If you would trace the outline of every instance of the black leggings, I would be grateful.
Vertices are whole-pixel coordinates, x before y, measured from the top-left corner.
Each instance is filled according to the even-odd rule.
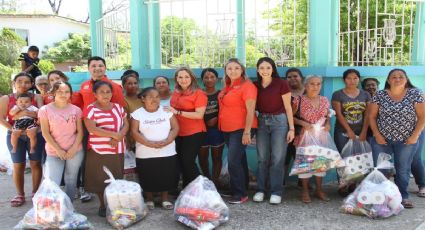
[[[183,187],[184,187],[197,177],[200,175],[198,167],[195,162],[201,148],[202,142],[205,137],[205,132],[201,132],[188,136],[178,136],[176,139],[176,151],[177,151],[180,168],[180,170],[183,176]]]

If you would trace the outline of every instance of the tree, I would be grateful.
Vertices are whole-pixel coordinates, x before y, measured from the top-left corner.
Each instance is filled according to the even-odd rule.
[[[91,56],[90,38],[88,34],[69,34],[69,38],[61,41],[57,43],[51,48],[46,47],[47,51],[45,52],[43,57],[47,60],[51,60],[52,62],[57,63],[68,61],[72,61],[81,64]]]
[[[17,8],[17,1],[15,0],[1,0],[0,3],[0,12],[3,13],[12,13],[16,12]]]
[[[0,36],[0,63],[4,65],[12,67],[17,66],[18,62],[17,59],[20,54],[20,51],[25,44],[25,41],[14,32],[9,29],[5,28],[1,31]]]
[[[179,57],[182,55],[190,54],[194,52],[194,47],[199,43],[199,39],[194,36],[201,34],[198,26],[194,19],[185,18],[181,18],[174,16],[169,16],[161,20],[161,32],[162,54],[162,63],[170,64],[175,63],[174,59],[178,58],[178,60],[185,57]]]
[[[62,3],[62,0],[48,0],[48,2],[51,8],[53,14],[54,13],[55,15],[59,15],[59,11]]]

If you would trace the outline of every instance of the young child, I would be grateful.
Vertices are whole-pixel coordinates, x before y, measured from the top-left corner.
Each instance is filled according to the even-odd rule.
[[[37,135],[36,137],[37,131],[37,127],[38,127],[36,123],[35,118],[28,116],[19,117],[15,122],[13,126],[11,135],[12,153],[16,153],[19,138],[25,129],[26,130],[26,134],[30,141],[30,154],[35,153],[36,149]],[[16,104],[9,112],[10,115],[13,116],[22,111],[37,112],[39,109],[31,104],[31,97],[28,93],[24,93],[17,96]]]
[[[18,60],[21,61],[21,70],[24,72],[31,74],[31,75],[34,79],[41,75],[42,74],[39,68],[38,69],[38,64],[40,60],[38,57],[39,53],[39,48],[36,46],[30,46],[28,49],[27,53],[21,53],[21,54]]]

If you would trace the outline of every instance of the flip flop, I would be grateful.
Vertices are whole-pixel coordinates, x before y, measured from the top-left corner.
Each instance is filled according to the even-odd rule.
[[[17,207],[22,206],[25,202],[25,196],[23,195],[16,195],[10,202],[12,207]]]
[[[174,206],[171,202],[167,201],[163,201],[162,203],[162,207],[167,210],[170,210],[174,208]]]
[[[421,187],[417,193],[417,196],[420,197],[421,197],[425,198],[425,187],[422,187],[422,189]]]
[[[414,208],[414,207],[413,203],[409,200],[404,200],[400,203],[402,204],[404,208],[409,209]]]

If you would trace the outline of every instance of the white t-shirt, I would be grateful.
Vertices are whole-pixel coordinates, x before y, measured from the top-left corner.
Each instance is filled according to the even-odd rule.
[[[38,108],[33,105],[31,105],[25,109],[28,111],[33,112],[37,112],[38,110]],[[25,116],[19,118],[16,120],[29,119],[34,119],[33,117]],[[14,105],[12,109],[14,109],[18,107],[17,105]]]
[[[164,111],[163,107],[161,105],[156,112],[148,112],[142,107],[138,109],[131,114],[131,117],[139,122],[139,132],[144,135],[145,138],[151,141],[159,141],[163,140],[167,138],[171,129],[170,119],[173,115],[172,113]],[[136,142],[136,158],[140,158],[144,159],[148,158],[167,157],[171,156],[176,154],[175,145],[174,141],[168,145],[164,147],[159,149],[151,148]]]

